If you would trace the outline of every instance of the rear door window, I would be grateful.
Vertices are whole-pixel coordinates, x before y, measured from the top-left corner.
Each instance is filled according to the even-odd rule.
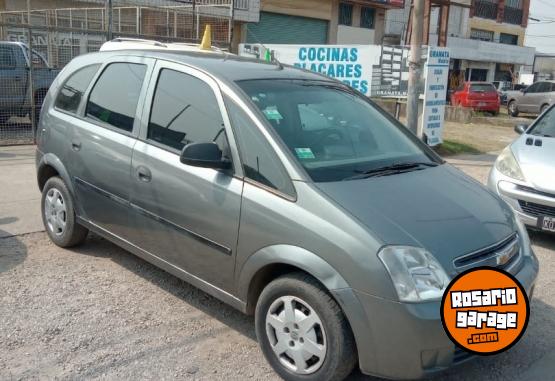
[[[143,84],[147,66],[143,64],[127,63],[112,63],[103,71],[91,92],[87,105],[86,116],[93,120],[101,122],[130,133],[133,129],[134,122],[141,90]]]
[[[552,91],[551,90],[551,83],[547,82],[542,82],[539,87],[539,88],[538,92],[543,93]]]
[[[71,75],[66,81],[59,92],[55,102],[55,107],[62,110],[73,113],[77,112],[79,106],[82,98],[91,81],[101,65],[97,64],[82,68]]]

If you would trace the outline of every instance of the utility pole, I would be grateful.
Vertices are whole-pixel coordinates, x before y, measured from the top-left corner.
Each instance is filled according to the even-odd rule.
[[[34,74],[33,51],[32,31],[31,6],[31,0],[27,0],[26,4],[27,8],[27,28],[28,45],[29,75],[29,90],[30,112],[29,116],[30,116],[33,139],[36,140],[36,128],[38,123],[36,109],[34,90]]]
[[[421,81],[422,73],[421,59],[422,53],[424,7],[424,0],[413,0],[411,35],[410,43],[411,47],[409,59],[409,78],[407,100],[407,126],[414,134],[419,135],[418,128],[419,85]]]
[[[106,18],[106,25],[107,41],[109,41],[113,39],[113,7],[112,0],[106,0],[105,6]]]

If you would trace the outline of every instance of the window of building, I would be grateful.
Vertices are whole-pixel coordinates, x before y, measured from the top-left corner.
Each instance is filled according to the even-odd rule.
[[[196,77],[169,69],[163,69],[160,74],[154,96],[148,129],[147,138],[171,148],[180,151],[189,143],[202,142],[217,142],[225,157],[230,157],[224,124],[217,100],[209,85]]]
[[[10,47],[0,47],[0,67],[4,69],[9,69],[14,68],[16,67],[16,63],[15,58],[13,51]]]
[[[92,79],[100,67],[100,64],[85,67],[77,71],[69,77],[62,87],[55,102],[55,107],[69,112],[76,113],[84,93],[88,87]]]
[[[361,15],[360,26],[363,28],[374,29],[375,8],[362,7],[361,10]]]
[[[512,45],[517,45],[518,43],[518,35],[507,34],[505,33],[501,33],[500,36],[500,43]]]
[[[115,63],[109,65],[100,76],[93,89],[88,101],[86,115],[90,118],[110,125],[114,127],[128,132],[132,131],[141,89],[143,84],[146,71],[146,65],[130,63]]]
[[[244,172],[246,177],[264,185],[291,196],[295,196],[295,191],[289,176],[281,164],[279,159],[268,142],[251,119],[236,103],[229,99],[226,100],[229,116],[234,127],[234,132],[237,138],[237,143],[239,147]]]
[[[471,29],[470,38],[472,39],[486,41],[493,41],[494,37],[494,32],[492,31],[483,30],[479,29]]]
[[[505,0],[505,7],[515,8],[518,9],[522,9],[523,5],[523,4],[522,0]]]
[[[352,4],[344,3],[340,3],[339,6],[339,24],[341,25],[352,26],[353,6]]]

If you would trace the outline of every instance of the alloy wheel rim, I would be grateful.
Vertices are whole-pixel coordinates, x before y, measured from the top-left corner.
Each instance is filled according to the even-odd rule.
[[[294,373],[304,375],[316,372],[322,365],[325,359],[327,351],[327,342],[324,327],[320,318],[312,307],[304,301],[294,296],[282,296],[272,303],[266,315],[266,332],[271,348],[283,366]]]
[[[60,236],[65,232],[67,221],[67,209],[65,201],[60,191],[55,188],[51,188],[47,193],[45,200],[44,213],[48,229],[55,235]]]

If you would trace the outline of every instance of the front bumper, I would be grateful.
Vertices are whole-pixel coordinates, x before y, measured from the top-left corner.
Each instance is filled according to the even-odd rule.
[[[515,212],[518,217],[524,224],[533,228],[538,228],[538,216],[544,216],[555,217],[555,197],[550,197],[546,194],[535,190],[532,186],[524,182],[512,179],[502,174],[493,166],[488,179],[488,187],[502,198]]]
[[[448,338],[443,328],[440,315],[440,302],[418,303],[402,303],[385,299],[350,289],[334,290],[334,295],[341,305],[351,324],[357,345],[359,357],[359,365],[362,372],[369,375],[393,379],[419,379],[464,362],[473,356],[468,353],[455,347],[454,343]],[[531,297],[538,272],[538,261],[531,251],[529,256],[524,256],[519,271],[515,275]]]

